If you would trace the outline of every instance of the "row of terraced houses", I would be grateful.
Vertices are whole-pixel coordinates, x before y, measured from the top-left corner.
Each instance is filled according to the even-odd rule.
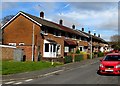
[[[24,12],[20,11],[8,22],[4,25],[3,24],[2,31],[3,36],[2,43],[4,45],[8,45],[15,46],[18,48],[23,50],[27,61],[36,60],[38,59],[41,54],[42,58],[58,58],[63,57],[69,53],[71,52],[75,53],[78,48],[80,51],[90,53],[90,49],[91,43],[92,43],[92,52],[97,52],[101,50],[103,52],[108,45],[106,41],[101,38],[99,34],[97,37],[95,32],[93,36],[90,31],[88,32],[84,32],[84,28],[80,29],[82,30],[77,30],[75,26],[76,25],[71,25],[71,28],[66,26],[65,27],[63,23],[64,21],[62,19],[57,23],[44,19],[44,12],[40,12],[40,17],[37,17]],[[90,41],[92,40],[92,42]],[[92,36],[92,39],[91,38]]]

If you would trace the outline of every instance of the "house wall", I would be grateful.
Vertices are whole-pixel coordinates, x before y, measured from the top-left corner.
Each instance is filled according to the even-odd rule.
[[[19,49],[20,48],[24,49],[26,55],[26,59],[27,61],[31,61],[32,57],[31,59],[32,55],[32,38],[33,26],[33,22],[21,15],[20,15],[7,26],[4,29],[3,40],[4,38],[3,43],[4,44],[8,45],[10,43],[16,43],[16,45]],[[56,37],[52,35],[54,34],[48,34],[47,36],[45,35],[46,36],[41,36],[40,32],[41,30],[40,26],[39,26],[35,24],[34,29],[34,34],[35,50],[34,48],[35,52],[34,51],[35,55],[35,59],[37,62],[38,56],[38,52],[42,53],[41,54],[43,57],[44,40],[49,38],[55,41],[59,44],[61,45],[61,57],[65,56],[64,55],[64,42],[63,37]],[[19,46],[19,43],[25,43],[25,45],[23,46]],[[40,50],[38,51],[39,46],[40,48]]]
[[[25,45],[31,45],[32,43],[32,36],[33,26],[33,22],[32,22],[23,16],[21,15],[19,16],[7,26],[5,27],[3,37],[4,41],[3,39],[3,44],[16,43],[18,45],[20,43],[25,43]],[[35,36],[37,36],[37,38],[39,37],[40,29],[41,28],[37,25],[35,25]],[[37,39],[36,38],[35,41],[36,42]]]
[[[49,33],[49,34],[44,36],[44,39],[50,39],[55,41],[59,44],[61,45],[61,56],[59,57],[63,57],[64,55],[64,37],[63,36],[59,37],[55,36],[54,35]]]
[[[16,43],[16,47],[17,45],[18,47],[19,43],[25,43],[24,49],[25,47],[26,55],[28,57],[26,57],[28,61],[32,59],[31,56],[32,48],[31,50],[32,40],[33,24],[34,23],[23,16],[21,15],[19,16],[14,20],[7,26],[4,28],[3,39],[4,39],[3,42],[4,45],[8,45],[10,43]],[[34,29],[34,40],[35,44],[34,42],[35,46],[35,56],[38,57],[36,56],[38,52],[37,51],[38,46],[41,46],[40,49],[41,52],[43,50],[42,45],[43,47],[42,43],[43,44],[42,42],[43,40],[41,36],[40,35],[40,30],[41,30],[40,26],[39,26],[35,24]],[[22,46],[21,48],[23,48]]]

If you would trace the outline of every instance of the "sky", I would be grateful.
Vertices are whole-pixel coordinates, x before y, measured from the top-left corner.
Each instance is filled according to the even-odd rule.
[[[73,23],[76,27],[76,29],[81,30],[81,28],[84,28],[86,33],[87,32],[90,30],[92,33],[92,34],[96,33],[96,35],[100,34],[103,39],[107,41],[110,41],[110,37],[116,34],[118,34],[118,2],[82,2],[77,1],[77,2],[72,1],[70,2],[63,2],[65,1],[59,2],[54,2],[56,1],[48,2],[28,2],[20,2],[18,1],[20,0],[15,0],[19,2],[17,2],[13,1],[14,2],[4,2],[0,3],[2,4],[0,8],[1,8],[2,16],[1,14],[0,19],[8,15],[16,15],[19,11],[23,11],[25,12],[39,17],[40,12],[43,11],[45,15],[45,19],[58,23],[61,18],[63,21],[63,25],[64,25],[68,27],[72,27]]]

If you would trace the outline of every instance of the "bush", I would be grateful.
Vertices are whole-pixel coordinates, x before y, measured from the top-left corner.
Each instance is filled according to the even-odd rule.
[[[65,56],[65,63],[71,63],[72,61],[72,56]]]
[[[75,62],[79,62],[79,61],[83,60],[83,55],[75,55]]]
[[[80,52],[80,54],[87,54],[87,52]]]
[[[102,52],[98,52],[98,57],[103,57],[104,55],[104,53]]]
[[[80,50],[78,48],[76,51],[76,54],[80,54]]]

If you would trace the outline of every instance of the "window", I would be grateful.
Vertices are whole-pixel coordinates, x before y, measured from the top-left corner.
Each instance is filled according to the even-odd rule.
[[[80,42],[81,41],[81,37],[79,37]]]
[[[54,31],[54,36],[61,37],[61,32],[57,31]]]
[[[82,51],[83,47],[80,47],[80,51]]]
[[[66,40],[67,39],[69,38],[68,33],[65,34],[65,35]]]
[[[16,46],[16,43],[9,43],[10,46]]]
[[[74,35],[72,35],[72,39],[76,40],[76,36]]]
[[[41,34],[46,35],[48,35],[48,29],[45,29],[41,31]]]
[[[53,47],[53,52],[56,52],[56,44],[54,44]]]
[[[67,46],[65,46],[65,51],[63,52],[69,52],[69,47]]]
[[[47,42],[45,45],[45,52],[49,52],[49,44]]]
[[[79,46],[79,50],[81,51],[84,51],[84,46]]]
[[[23,43],[19,43],[20,46],[26,45]]]

